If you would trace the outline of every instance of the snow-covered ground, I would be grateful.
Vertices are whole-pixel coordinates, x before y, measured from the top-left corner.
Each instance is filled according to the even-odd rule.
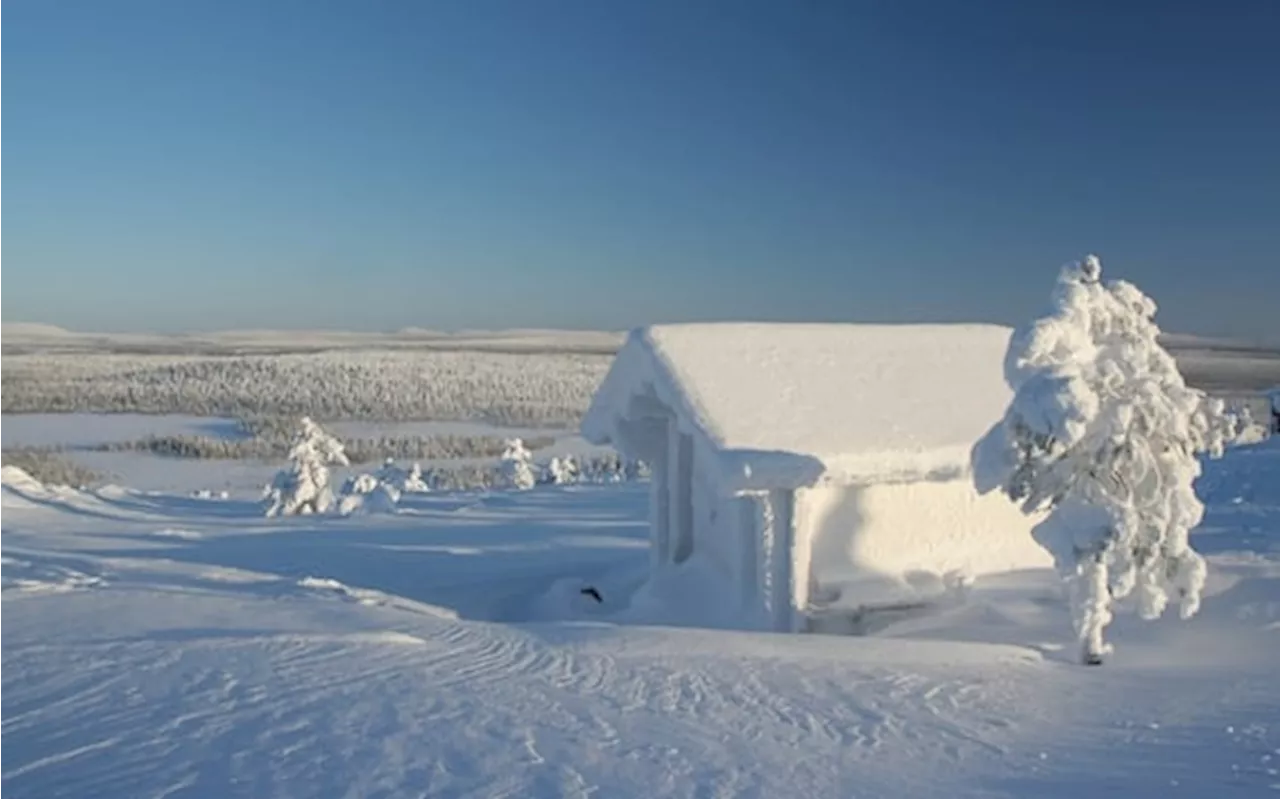
[[[257,504],[108,487],[90,493],[26,483],[9,470],[3,492],[3,790],[5,797],[137,796],[712,796],[1019,797],[1268,795],[1280,784],[1280,445],[1274,441],[1210,462],[1198,489],[1210,512],[1192,541],[1211,564],[1204,610],[1189,622],[1120,620],[1112,627],[1117,654],[1103,669],[1075,666],[1065,607],[1048,570],[986,581],[928,614],[877,619],[874,636],[778,635],[657,626],[656,621],[696,620],[702,598],[689,592],[689,605],[665,606],[652,595],[627,607],[648,562],[644,486],[545,488],[516,493],[415,495],[390,516],[264,519]],[[198,462],[213,487],[228,463]],[[601,589],[602,605],[578,593],[587,583]]]
[[[5,449],[24,447],[50,447],[89,448],[104,444],[130,442],[149,436],[196,435],[220,438],[238,438],[247,436],[235,418],[195,416],[179,414],[103,413],[7,413],[0,416],[0,445]]]

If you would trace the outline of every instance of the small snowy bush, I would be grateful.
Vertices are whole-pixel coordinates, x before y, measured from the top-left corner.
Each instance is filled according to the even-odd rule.
[[[276,474],[272,481],[264,490],[264,498],[268,501],[267,516],[319,513],[327,512],[333,505],[334,499],[330,484],[329,464],[349,465],[342,444],[308,417],[303,417],[289,455],[290,465]]]
[[[507,486],[520,490],[526,490],[532,488],[536,483],[531,454],[519,437],[506,440],[506,449],[501,458],[501,466],[503,481]]]
[[[400,486],[403,493],[427,493],[431,490],[430,485],[423,473],[420,464],[414,461],[411,468]]]
[[[1092,256],[1063,270],[1053,295],[1051,312],[1013,335],[1005,361],[1006,378],[1016,394],[1003,420],[975,451],[975,473],[981,490],[999,485],[1028,512],[1048,512],[1032,534],[1051,554],[1070,587],[1073,620],[1085,663],[1098,663],[1110,649],[1102,634],[1112,618],[1112,601],[1132,596],[1143,619],[1159,617],[1173,597],[1184,619],[1198,611],[1206,572],[1204,560],[1188,546],[1188,532],[1200,522],[1204,508],[1191,487],[1200,470],[1197,452],[1219,456],[1237,428],[1236,420],[1224,411],[1223,403],[1185,385],[1172,357],[1158,344],[1154,302],[1127,281],[1102,282],[1099,259]]]
[[[359,512],[366,513],[395,513],[400,496],[400,491],[394,483],[385,478],[394,480],[395,476],[389,473],[385,467],[376,474],[361,474],[347,480],[344,484],[338,506],[338,512],[345,516]]]
[[[578,466],[573,457],[567,455],[563,457],[553,456],[547,466],[546,481],[553,484],[560,485],[577,482],[578,476]]]

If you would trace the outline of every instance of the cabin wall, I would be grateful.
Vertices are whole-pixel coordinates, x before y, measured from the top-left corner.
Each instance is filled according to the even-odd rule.
[[[810,543],[812,587],[826,596],[835,590],[841,592],[843,604],[853,602],[872,605],[902,601],[905,596],[940,590],[952,576],[961,574],[974,576],[1032,568],[1052,567],[1051,557],[1031,539],[1031,529],[1040,517],[1027,517],[999,491],[980,496],[969,480],[914,482],[852,487],[822,487],[797,491],[801,529],[796,535]]]
[[[704,558],[725,578],[736,583],[740,576],[737,561],[739,535],[738,526],[739,518],[725,507],[732,499],[721,497],[718,493],[712,476],[696,468],[698,460],[696,451],[693,458],[695,466],[691,474],[692,523],[694,534],[694,551]]]
[[[675,413],[651,400],[644,408],[644,415],[625,420],[618,428],[625,432],[629,452],[643,447],[651,465],[650,502],[651,567],[655,574],[677,567],[696,557],[700,578],[723,581],[713,588],[728,604],[740,608],[740,626],[785,631],[800,630],[810,591],[808,539],[795,537],[795,494],[791,489],[726,495],[709,466],[715,461],[706,453],[699,453],[696,440],[681,429]]]

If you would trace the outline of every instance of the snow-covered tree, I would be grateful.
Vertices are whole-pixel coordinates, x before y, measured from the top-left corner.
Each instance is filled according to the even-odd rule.
[[[395,513],[400,496],[400,489],[392,482],[381,478],[390,477],[393,481],[396,476],[387,474],[384,463],[384,469],[380,469],[378,473],[370,474],[365,473],[349,479],[344,484],[338,510],[344,516],[359,512],[368,513]]]
[[[405,477],[400,490],[405,493],[427,493],[431,490],[429,482],[424,476],[421,466],[418,462],[414,462],[409,472]]]
[[[1142,618],[1158,618],[1174,597],[1184,619],[1198,612],[1206,571],[1204,560],[1188,545],[1188,533],[1202,519],[1203,507],[1191,487],[1200,470],[1197,453],[1219,456],[1237,427],[1221,402],[1185,385],[1172,357],[1158,344],[1154,302],[1129,282],[1102,282],[1100,261],[1093,255],[1062,270],[1049,313],[1013,335],[1005,358],[1005,376],[1015,394],[1003,420],[975,450],[975,476],[981,490],[1000,486],[1027,511],[1047,514],[1032,532],[1036,541],[1050,552],[1070,588],[1073,620],[1084,663],[1097,664],[1110,649],[1102,634],[1112,619],[1113,601],[1132,596]]]
[[[332,507],[334,499],[330,484],[329,464],[349,465],[340,441],[327,433],[309,417],[302,417],[288,456],[290,465],[278,472],[264,490],[264,498],[268,503],[266,516],[324,513]]]
[[[578,466],[573,456],[567,455],[563,457],[552,457],[548,464],[547,471],[547,482],[560,485],[578,482]]]
[[[501,458],[501,469],[504,482],[508,486],[521,490],[531,489],[536,484],[536,476],[533,469],[532,456],[520,438],[513,438],[505,441],[505,449]]]

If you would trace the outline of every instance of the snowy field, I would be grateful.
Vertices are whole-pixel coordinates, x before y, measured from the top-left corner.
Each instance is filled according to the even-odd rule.
[[[3,792],[6,797],[273,796],[831,796],[898,797],[1263,796],[1280,787],[1280,448],[1274,440],[1209,463],[1198,489],[1210,512],[1193,540],[1211,564],[1204,610],[1194,620],[1144,623],[1123,615],[1112,630],[1118,653],[1103,669],[1075,666],[1065,606],[1048,571],[983,585],[926,615],[888,620],[875,636],[783,636],[658,626],[653,622],[696,617],[696,606],[663,607],[630,598],[648,562],[643,486],[540,488],[528,492],[416,495],[391,517],[262,519],[257,504],[109,487],[87,492],[29,484],[9,470],[3,491]],[[589,602],[576,590],[587,583],[600,587],[604,604]],[[199,462],[213,484],[226,463]]]
[[[1191,541],[1210,563],[1204,608],[1193,620],[1144,623],[1124,613],[1110,630],[1118,651],[1103,669],[1078,667],[1066,605],[1054,573],[1027,570],[951,592],[926,609],[830,621],[822,629],[871,635],[777,635],[712,630],[735,610],[706,592],[695,559],[658,592],[647,586],[647,487],[628,484],[405,495],[394,515],[265,519],[257,495],[280,463],[182,458],[88,449],[155,435],[231,439],[245,434],[237,416],[316,413],[347,437],[519,435],[553,441],[540,453],[599,454],[576,436],[576,425],[621,339],[616,334],[552,331],[459,334],[227,333],[192,336],[101,336],[5,325],[3,447],[54,447],[115,483],[84,490],[39,485],[6,468],[3,492],[3,794],[16,797],[787,796],[929,797],[1258,796],[1280,791],[1280,440],[1235,450],[1207,467],[1196,489],[1209,511]],[[1190,381],[1231,397],[1280,382],[1280,350],[1180,336],[1169,341]],[[579,593],[587,585],[600,590],[600,604]],[[365,467],[336,470],[338,482]]]

